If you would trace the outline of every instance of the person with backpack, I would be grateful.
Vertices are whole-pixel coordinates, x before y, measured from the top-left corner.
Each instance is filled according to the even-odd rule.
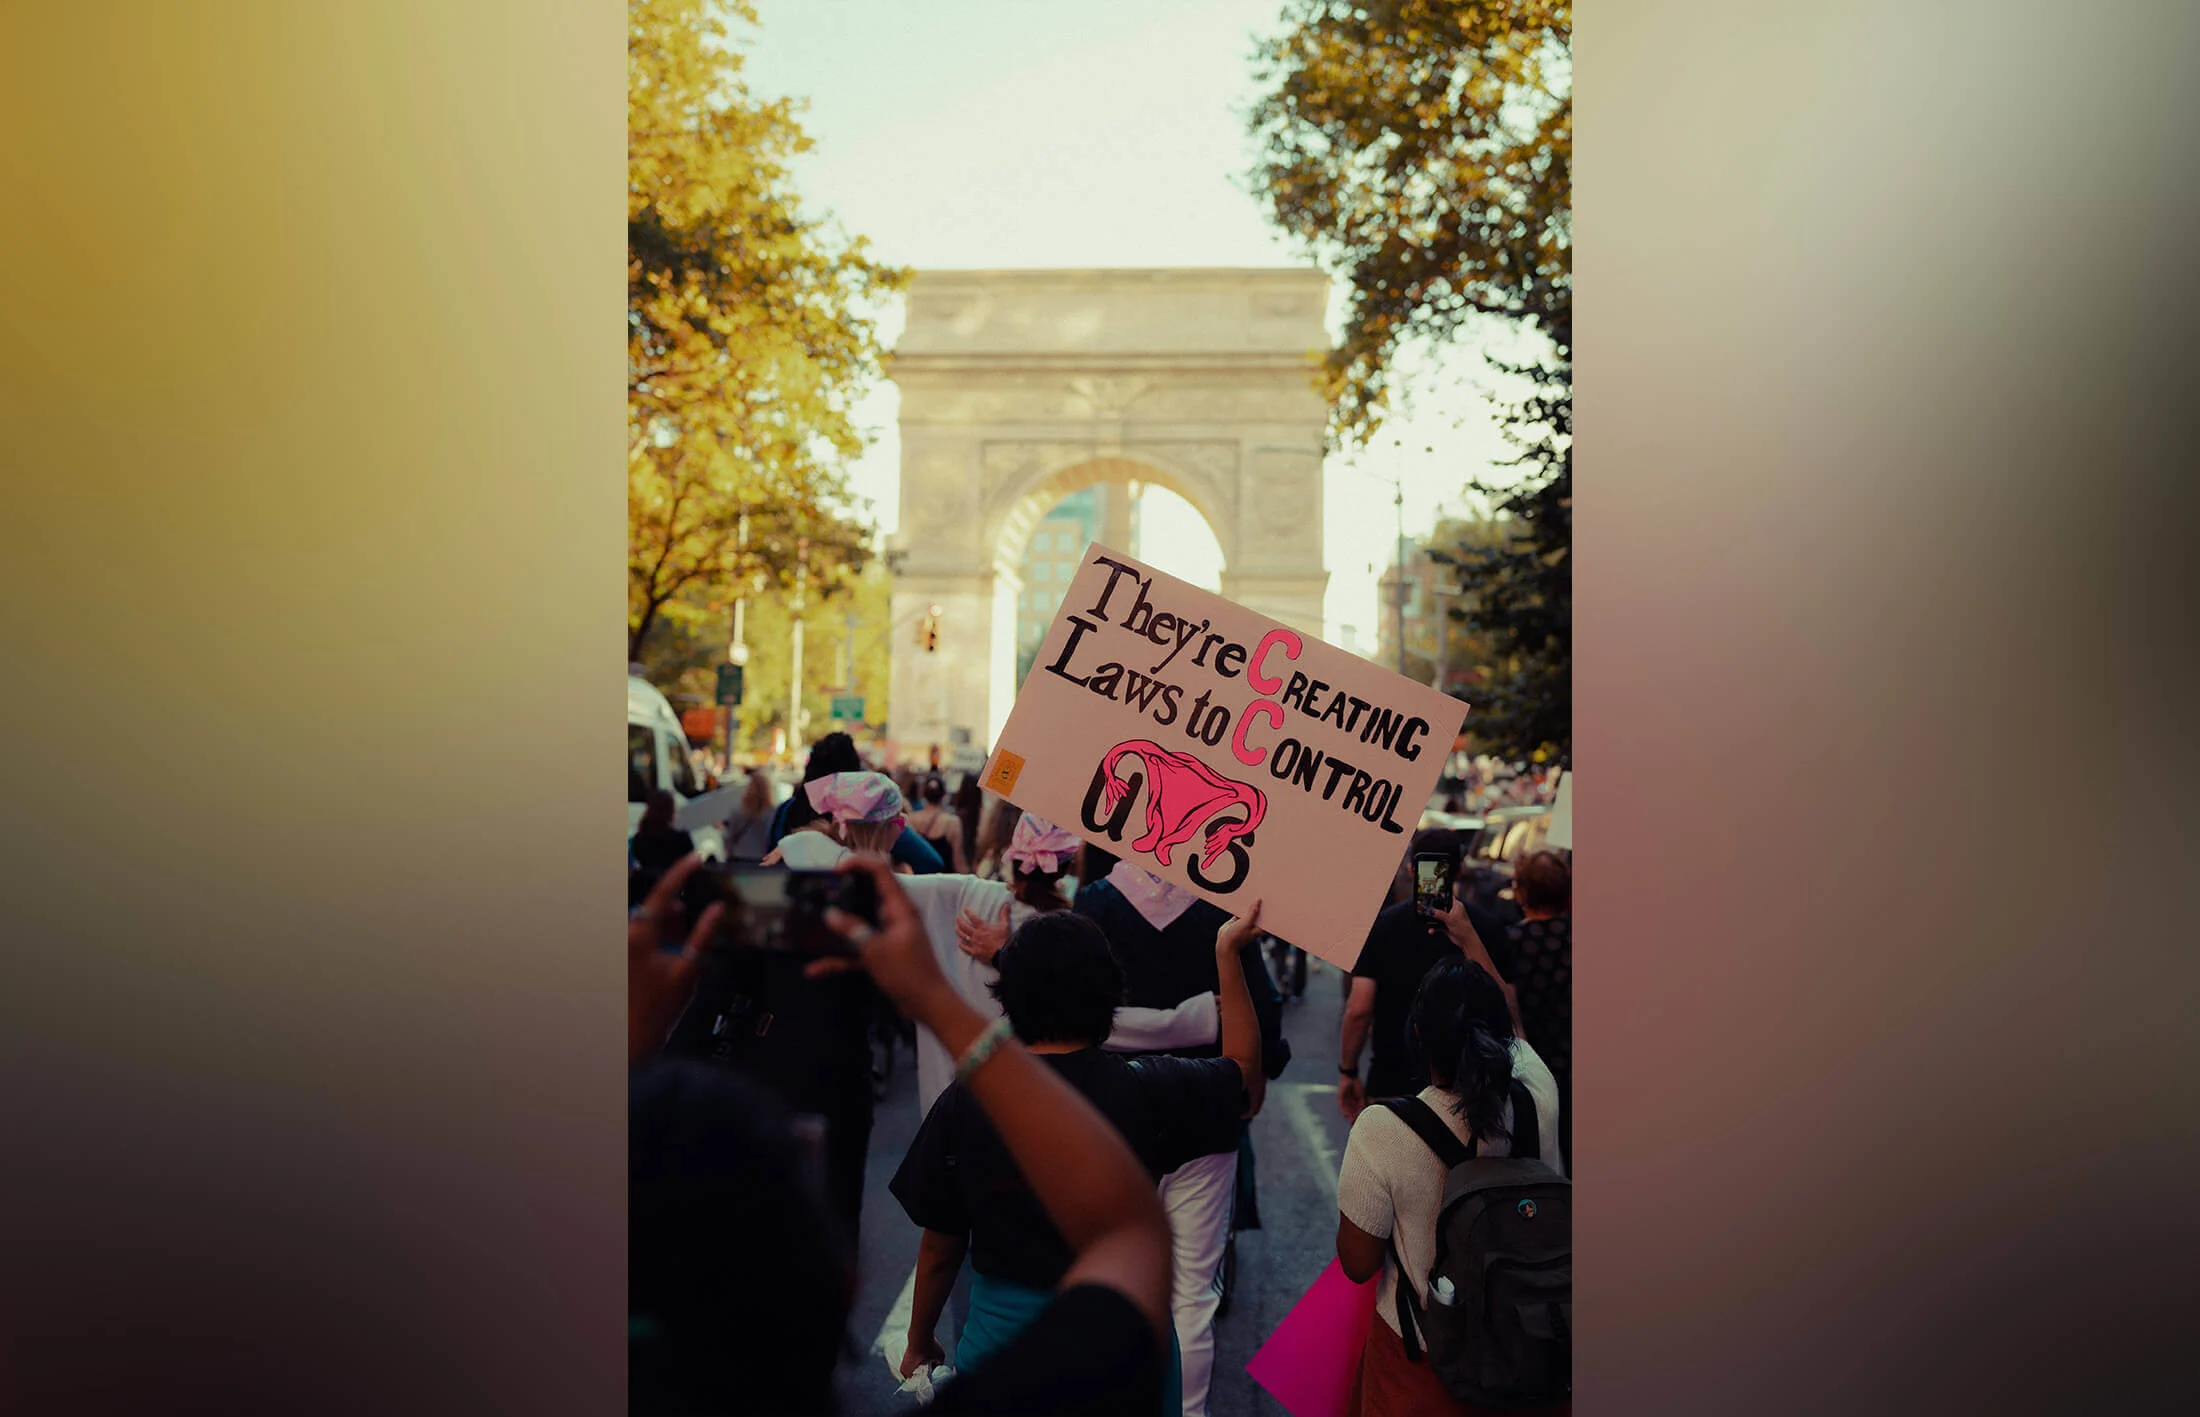
[[[1447,955],[1429,969],[1410,1008],[1410,1029],[1433,1080],[1414,1097],[1371,1101],[1352,1128],[1339,1176],[1337,1250],[1344,1273],[1357,1283],[1379,1276],[1376,1323],[1371,1324],[1349,1409],[1358,1417],[1467,1413],[1494,1408],[1565,1411],[1570,1401],[1570,1188],[1558,1139],[1559,1091],[1550,1071],[1517,1031],[1505,990],[1484,966],[1462,955]]]

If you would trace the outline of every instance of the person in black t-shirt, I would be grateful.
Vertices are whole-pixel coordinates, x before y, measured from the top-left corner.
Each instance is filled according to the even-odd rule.
[[[1348,1122],[1355,1121],[1369,1099],[1411,1096],[1429,1083],[1426,1066],[1410,1035],[1409,1012],[1423,979],[1437,961],[1468,947],[1457,927],[1464,924],[1464,938],[1473,942],[1499,938],[1503,925],[1473,904],[1471,882],[1463,875],[1455,881],[1452,911],[1438,916],[1419,905],[1410,893],[1378,914],[1351,974],[1350,991],[1340,1028],[1339,1107]],[[1416,834],[1405,859],[1424,852],[1458,852],[1455,833],[1430,829]],[[1371,1054],[1364,1081],[1359,1070],[1363,1047]]]
[[[1054,913],[1027,920],[992,959],[999,976],[992,986],[1016,1035],[1109,1120],[1136,1152],[1152,1184],[1194,1158],[1235,1149],[1239,1125],[1261,1083],[1258,1027],[1240,969],[1216,970],[1226,982],[1220,1004],[1223,1057],[1203,1060],[1154,1055],[1131,1058],[1102,1051],[1124,990],[1123,973],[1099,927],[1075,914]],[[970,1309],[955,1356],[958,1372],[984,1372],[1045,1307],[1073,1255],[975,1099],[959,1083],[941,1095],[920,1129],[890,1189],[923,1231],[903,1375],[944,1358],[934,1330],[966,1252],[973,1270]],[[1218,933],[1213,950],[1232,962],[1252,933],[1234,922]]]
[[[1426,1084],[1424,1066],[1410,1039],[1408,1017],[1415,994],[1430,968],[1448,953],[1456,953],[1439,920],[1410,899],[1379,912],[1352,972],[1352,989],[1341,1021],[1339,1106],[1348,1122],[1355,1120],[1369,1098],[1411,1096]],[[1371,1056],[1364,1082],[1360,1072],[1361,1050],[1368,1046]]]

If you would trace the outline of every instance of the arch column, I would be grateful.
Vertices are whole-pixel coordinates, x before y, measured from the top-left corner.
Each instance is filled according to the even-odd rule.
[[[1277,620],[1315,639],[1325,637],[1325,602],[1328,574],[1265,574],[1225,569],[1221,577],[1220,594],[1226,599]]]
[[[943,765],[951,762],[960,746],[984,754],[1005,723],[1014,690],[1016,604],[1023,585],[1016,572],[998,567],[980,573],[906,572],[897,577],[891,601],[892,625],[889,726],[896,761],[925,762],[932,747],[939,747]],[[927,653],[916,644],[921,624],[933,605],[940,606],[937,650]]]

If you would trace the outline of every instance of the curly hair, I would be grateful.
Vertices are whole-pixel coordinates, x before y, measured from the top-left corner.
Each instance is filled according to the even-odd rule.
[[[1035,915],[1021,924],[993,959],[998,975],[991,987],[1018,1038],[1026,1043],[1072,1043],[1097,1046],[1107,1039],[1125,990],[1124,975],[1101,928],[1088,918],[1064,911]]]

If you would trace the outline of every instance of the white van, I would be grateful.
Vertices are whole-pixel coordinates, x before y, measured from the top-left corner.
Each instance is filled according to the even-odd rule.
[[[662,693],[644,679],[630,673],[628,703],[628,772],[629,805],[628,834],[631,839],[642,817],[648,792],[660,788],[671,791],[680,806],[705,792],[704,782],[689,756],[685,734],[678,716]],[[723,860],[722,834],[714,826],[697,828],[691,833],[700,854]]]

